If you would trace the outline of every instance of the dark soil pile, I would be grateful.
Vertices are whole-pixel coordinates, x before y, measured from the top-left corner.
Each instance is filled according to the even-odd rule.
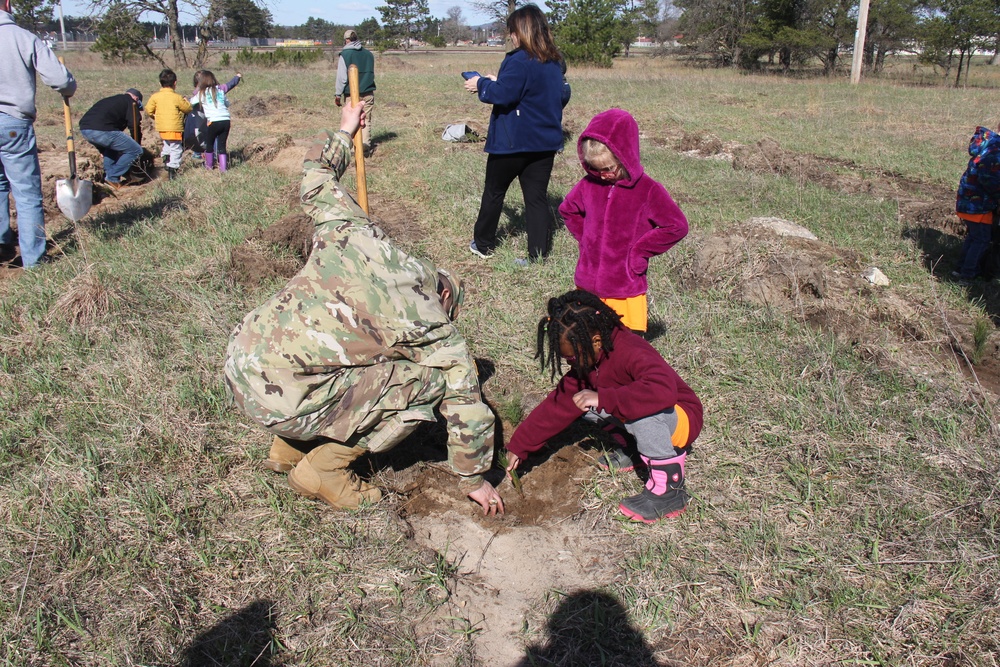
[[[430,516],[455,511],[469,516],[483,525],[493,529],[521,525],[541,525],[574,516],[580,512],[581,486],[593,476],[595,465],[589,453],[577,446],[564,446],[555,452],[546,460],[520,476],[520,490],[515,489],[509,479],[497,486],[504,500],[505,516],[495,518],[484,518],[481,508],[459,492],[457,478],[444,467],[409,468],[406,472],[409,480],[399,491],[408,497],[399,510],[402,515]]]
[[[284,149],[294,143],[290,134],[282,134],[275,136],[262,138],[254,141],[247,145],[243,150],[243,158],[246,163],[256,165],[269,163]]]
[[[761,227],[740,227],[713,235],[704,239],[684,280],[691,287],[722,289],[733,299],[777,310],[797,320],[822,329],[855,346],[864,346],[874,357],[886,358],[888,346],[903,351],[902,359],[915,360],[926,357],[926,350],[937,348],[956,351],[961,368],[969,369],[964,357],[971,356],[976,344],[972,341],[973,321],[965,312],[940,312],[941,305],[933,300],[870,284],[862,275],[866,268],[856,253],[815,240],[793,237],[781,237]],[[994,391],[1000,388],[1000,350],[995,342],[986,350],[975,370],[978,381]]]
[[[291,278],[301,269],[311,249],[314,226],[313,220],[303,213],[294,213],[285,216],[269,227],[258,231],[247,237],[244,243],[232,249],[228,269],[231,279],[247,288],[254,288],[279,278]]]
[[[296,97],[286,94],[278,94],[267,97],[266,99],[255,95],[250,95],[245,101],[234,103],[233,107],[239,117],[259,117],[269,115],[292,106],[296,101]]]

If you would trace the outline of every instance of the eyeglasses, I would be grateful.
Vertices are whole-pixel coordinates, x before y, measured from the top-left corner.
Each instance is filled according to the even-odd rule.
[[[620,175],[621,169],[621,165],[617,164],[603,166],[599,166],[588,163],[585,166],[591,171],[602,177],[612,177]]]

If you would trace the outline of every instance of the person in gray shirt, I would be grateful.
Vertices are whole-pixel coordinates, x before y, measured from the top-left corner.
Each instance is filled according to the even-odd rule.
[[[28,268],[34,267],[45,254],[45,234],[42,201],[41,175],[33,123],[35,119],[36,72],[46,84],[65,97],[71,97],[76,89],[76,81],[43,40],[15,24],[10,0],[0,0],[0,261],[13,259],[16,238],[20,247],[22,266]],[[15,199],[17,214],[17,234],[11,229],[9,199],[12,193]]]

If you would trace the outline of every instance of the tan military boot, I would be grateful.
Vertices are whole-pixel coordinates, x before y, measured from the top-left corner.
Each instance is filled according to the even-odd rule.
[[[292,446],[289,442],[278,436],[274,436],[268,458],[262,463],[265,467],[276,472],[288,472],[294,468],[305,455],[302,451]]]
[[[371,503],[377,502],[382,496],[381,491],[360,479],[346,467],[365,451],[362,447],[348,447],[329,442],[315,449],[301,459],[288,476],[289,486],[298,493],[307,497],[321,500],[334,508],[355,509],[364,501]]]

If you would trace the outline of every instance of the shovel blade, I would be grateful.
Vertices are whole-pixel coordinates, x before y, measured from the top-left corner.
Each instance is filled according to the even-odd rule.
[[[60,179],[56,181],[56,201],[61,212],[72,222],[76,222],[83,218],[90,210],[93,200],[92,181],[72,178],[70,179]]]

